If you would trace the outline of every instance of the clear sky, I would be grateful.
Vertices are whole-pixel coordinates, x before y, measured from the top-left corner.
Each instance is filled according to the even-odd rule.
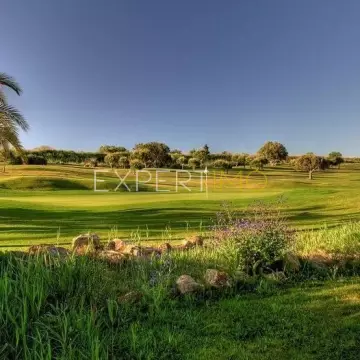
[[[1,0],[1,38],[0,70],[14,76],[23,85],[24,93],[20,98],[11,95],[11,102],[21,110],[30,123],[32,131],[21,136],[27,149],[43,144],[65,149],[95,150],[102,144],[116,144],[131,148],[136,142],[163,141],[173,148],[187,150],[208,143],[212,151],[256,151],[265,140],[283,141],[290,153],[297,154],[310,151],[323,154],[336,149],[347,155],[360,155],[360,0],[97,0]]]

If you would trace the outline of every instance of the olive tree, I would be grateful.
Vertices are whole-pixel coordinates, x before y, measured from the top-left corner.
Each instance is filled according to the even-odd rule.
[[[312,180],[314,171],[324,170],[328,168],[329,166],[329,162],[325,159],[312,153],[308,153],[308,154],[303,155],[298,158],[294,161],[294,165],[296,170],[304,171],[308,172],[309,178],[309,180]]]
[[[336,167],[340,168],[340,166],[344,161],[344,159],[341,153],[339,152],[334,151],[330,153],[329,152],[328,158],[327,158],[331,166],[338,166]]]
[[[261,170],[265,167],[264,166],[268,164],[268,159],[262,156],[257,156],[253,158],[251,162],[251,166],[256,168],[257,170]]]
[[[232,163],[228,161],[220,159],[213,161],[213,167],[215,168],[219,168],[223,170],[224,170],[227,174],[229,170],[232,169]]]
[[[287,149],[286,149],[284,145],[278,142],[267,141],[259,150],[257,154],[267,159],[269,163],[274,164],[276,164],[286,159],[288,155]]]
[[[120,167],[124,169],[129,167],[129,161],[128,157],[124,156],[121,156],[118,161],[118,163],[119,167]]]
[[[194,170],[200,166],[200,160],[199,160],[196,158],[190,158],[188,162],[188,165]]]

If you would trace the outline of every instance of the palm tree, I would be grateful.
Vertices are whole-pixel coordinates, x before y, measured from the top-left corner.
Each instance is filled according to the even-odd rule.
[[[19,154],[24,155],[24,150],[19,139],[19,128],[26,131],[30,128],[27,122],[20,113],[13,107],[8,105],[6,97],[2,87],[6,87],[11,89],[19,95],[23,92],[18,83],[11,77],[4,73],[0,73],[0,148],[3,152],[5,162],[3,170],[5,173],[5,167],[6,161],[10,153],[10,149],[14,148]]]

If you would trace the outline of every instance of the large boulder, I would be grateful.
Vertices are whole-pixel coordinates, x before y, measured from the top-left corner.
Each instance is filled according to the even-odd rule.
[[[74,252],[81,253],[85,252],[88,250],[97,250],[101,248],[100,238],[97,234],[93,233],[92,234],[88,233],[89,234],[82,234],[76,237],[72,240],[72,248]]]
[[[62,247],[59,247],[51,245],[41,244],[43,245],[35,245],[31,246],[28,250],[29,255],[42,255],[59,256],[63,257],[69,255],[69,250],[66,249]]]
[[[228,274],[225,272],[214,269],[207,269],[204,278],[206,284],[211,287],[217,288],[221,288],[230,287],[231,285],[231,280]]]
[[[187,275],[182,275],[177,279],[176,283],[178,291],[182,294],[186,294],[198,292],[203,290],[204,286],[195,281],[191,276]]]

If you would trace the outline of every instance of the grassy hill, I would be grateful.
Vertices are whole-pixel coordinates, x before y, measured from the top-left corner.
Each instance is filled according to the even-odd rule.
[[[266,169],[260,173],[236,168],[221,177],[219,170],[215,174],[211,171],[208,177],[208,193],[205,192],[205,180],[201,191],[199,173],[192,173],[192,179],[186,183],[191,192],[179,185],[176,193],[176,175],[174,171],[159,174],[159,190],[169,192],[156,192],[155,172],[151,171],[152,181],[140,185],[139,192],[135,192],[135,175],[129,174],[126,181],[132,191],[128,192],[124,186],[113,192],[120,181],[116,174],[108,169],[96,169],[109,171],[97,174],[98,180],[106,180],[97,184],[99,190],[105,189],[109,192],[94,192],[94,170],[76,166],[8,166],[5,174],[0,174],[0,245],[3,249],[26,246],[37,243],[52,243],[69,244],[73,236],[85,231],[95,231],[104,239],[114,236],[143,241],[176,241],[188,233],[205,231],[224,201],[232,202],[237,209],[245,209],[248,204],[257,199],[272,201],[283,195],[285,200],[280,207],[293,227],[299,228],[319,228],[323,226],[334,226],[343,222],[358,220],[360,216],[360,197],[358,190],[360,179],[360,165],[346,164],[340,170],[336,169],[315,173],[313,181],[307,180],[307,173],[297,172],[286,166]],[[179,181],[188,181],[188,174],[179,174]],[[147,182],[149,175],[145,173],[139,176],[139,180]],[[119,176],[124,177],[128,170],[118,170]]]

